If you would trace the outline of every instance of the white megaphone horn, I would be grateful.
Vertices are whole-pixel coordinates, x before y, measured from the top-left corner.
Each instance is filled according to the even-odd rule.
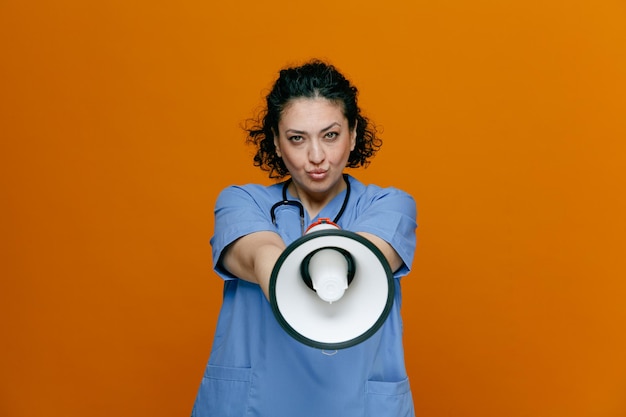
[[[342,230],[328,219],[321,219],[306,230],[306,234],[288,246],[278,259],[270,278],[270,302],[275,316],[282,327],[293,337],[301,342],[313,347],[332,350],[346,348],[362,342],[371,336],[382,326],[392,307],[394,292],[393,274],[384,256],[376,246],[365,238],[355,233]]]

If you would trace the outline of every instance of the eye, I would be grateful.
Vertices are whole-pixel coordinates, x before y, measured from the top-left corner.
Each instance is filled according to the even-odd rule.
[[[303,139],[303,137],[298,135],[296,135],[288,137],[288,140],[294,142],[301,142]]]
[[[328,132],[327,134],[326,132],[325,138],[329,139],[333,139],[337,138],[339,134],[336,132]]]

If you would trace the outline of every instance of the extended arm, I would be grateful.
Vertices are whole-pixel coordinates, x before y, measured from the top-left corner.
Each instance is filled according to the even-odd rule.
[[[369,194],[367,198],[363,198],[364,202],[370,200],[370,205],[365,205],[359,213],[354,224],[350,224],[350,229],[372,242],[384,255],[394,273],[398,276],[404,276],[410,271],[416,243],[416,218],[417,214],[415,202],[411,196],[405,192],[394,188],[381,188],[370,186],[368,190]]]
[[[364,237],[374,244],[382,253],[386,259],[390,266],[392,271],[395,272],[402,266],[403,262],[399,255],[393,247],[387,242],[381,238],[373,234],[364,232],[356,233]]]
[[[284,250],[286,246],[280,236],[274,232],[264,231],[249,234],[238,239],[226,248],[221,260],[223,267],[232,274],[242,279],[250,282],[259,284],[265,296],[269,299],[269,283],[272,270],[280,255]]]

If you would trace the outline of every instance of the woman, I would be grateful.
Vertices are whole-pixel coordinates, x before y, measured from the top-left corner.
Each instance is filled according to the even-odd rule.
[[[257,147],[255,165],[269,172],[270,178],[290,177],[286,181],[269,186],[253,185],[227,187],[218,198],[215,210],[215,233],[211,241],[215,270],[224,280],[224,297],[210,357],[193,411],[195,417],[257,416],[266,417],[295,417],[414,416],[411,393],[405,368],[400,311],[400,278],[409,272],[415,247],[416,209],[412,197],[397,189],[365,185],[344,172],[344,168],[366,166],[381,144],[372,125],[361,113],[357,103],[357,90],[334,66],[318,61],[313,61],[301,66],[282,70],[266,100],[267,107],[257,125],[248,130],[248,140]],[[305,227],[321,218],[333,219],[341,228],[361,235],[379,248],[394,272],[395,298],[389,317],[374,335],[357,345],[328,354],[294,339],[283,330],[274,316],[269,301],[269,282],[273,267],[287,246],[303,234],[298,206],[285,204],[274,205],[285,198],[302,204]]]

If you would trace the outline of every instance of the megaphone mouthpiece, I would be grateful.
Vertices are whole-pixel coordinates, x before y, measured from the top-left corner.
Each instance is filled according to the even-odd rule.
[[[307,255],[301,264],[301,272],[302,278],[309,288],[313,289],[322,300],[330,303],[335,302],[341,299],[353,278],[355,273],[354,262],[350,253],[340,248],[334,247],[323,247],[313,251]]]

